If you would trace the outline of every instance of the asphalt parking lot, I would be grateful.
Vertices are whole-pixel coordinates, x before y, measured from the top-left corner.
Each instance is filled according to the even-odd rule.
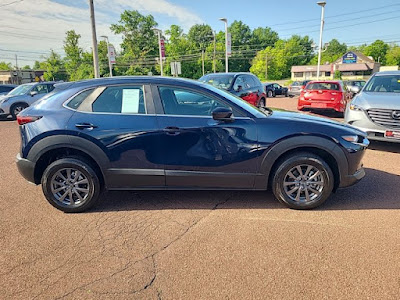
[[[399,299],[400,288],[400,144],[372,143],[364,159],[367,175],[358,185],[337,191],[322,207],[311,211],[296,211],[285,208],[278,203],[270,192],[111,192],[104,194],[99,205],[88,213],[76,214],[64,214],[46,203],[40,187],[26,183],[16,170],[14,159],[19,147],[18,125],[13,121],[0,121],[0,246],[0,299],[242,299]],[[267,100],[267,106],[295,109],[296,99],[278,97]]]

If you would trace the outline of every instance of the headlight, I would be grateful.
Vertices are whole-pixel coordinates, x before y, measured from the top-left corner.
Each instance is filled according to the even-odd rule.
[[[347,136],[342,136],[342,138],[346,141],[350,142],[354,144],[359,145],[366,147],[370,144],[369,143],[368,139],[362,136],[358,135],[349,135]]]
[[[350,110],[359,111],[363,111],[362,107],[359,106],[355,104],[351,103],[350,102],[350,107],[349,105]]]

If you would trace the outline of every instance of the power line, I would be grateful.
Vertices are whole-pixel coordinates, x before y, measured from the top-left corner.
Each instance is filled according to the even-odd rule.
[[[10,5],[20,2],[25,1],[23,0],[19,0],[15,1],[8,3],[0,5],[0,7],[4,7]]]

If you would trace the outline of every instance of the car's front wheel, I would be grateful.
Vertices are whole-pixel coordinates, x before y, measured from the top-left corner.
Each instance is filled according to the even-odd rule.
[[[48,166],[44,172],[41,182],[44,194],[49,203],[58,209],[65,212],[74,213],[85,211],[95,204],[99,197],[101,189],[101,185],[97,174],[89,164],[81,160],[74,158],[64,158],[55,161]]]
[[[334,186],[334,178],[332,170],[324,160],[318,156],[311,153],[303,152],[302,153],[294,154],[281,161],[273,176],[272,185],[274,195],[280,202],[289,207],[295,209],[309,209],[314,208],[324,203],[331,194]]]
[[[273,93],[270,89],[267,93],[267,97],[270,98],[272,98],[273,97]]]

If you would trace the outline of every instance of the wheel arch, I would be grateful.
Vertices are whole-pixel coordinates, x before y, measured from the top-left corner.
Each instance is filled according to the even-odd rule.
[[[261,165],[260,172],[261,176],[256,177],[255,188],[260,189],[267,189],[271,187],[271,181],[274,173],[280,162],[290,155],[297,152],[309,152],[319,156],[329,165],[334,175],[334,191],[338,188],[342,179],[348,174],[348,165],[346,156],[343,151],[334,141],[324,137],[316,136],[296,136],[281,141],[276,144],[265,154]]]
[[[51,136],[42,139],[31,148],[27,156],[27,159],[35,163],[34,176],[34,180],[36,184],[39,184],[44,171],[49,164],[58,159],[68,157],[79,157],[92,166],[98,174],[100,180],[102,184],[106,184],[104,171],[108,168],[109,160],[104,151],[95,144],[85,139],[73,136],[67,136],[59,135],[57,136]]]

